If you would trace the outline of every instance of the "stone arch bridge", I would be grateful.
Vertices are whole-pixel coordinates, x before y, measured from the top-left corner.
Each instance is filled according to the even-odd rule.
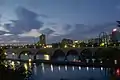
[[[77,59],[80,60],[78,59],[84,60],[86,58],[90,58],[94,57],[99,54],[99,51],[103,49],[108,49],[104,47],[98,47],[100,48],[96,47],[97,48],[93,47],[95,48],[91,47],[86,47],[84,48],[42,48],[38,49],[34,48],[21,48],[13,49],[15,48],[5,49],[5,51],[8,55],[9,54],[17,55],[17,58],[21,59],[22,57],[22,55],[26,54],[27,56],[31,56],[32,59],[37,59],[37,56],[40,55],[49,55],[49,59],[52,60],[53,60],[60,57],[61,59],[61,57],[65,59],[64,60],[68,59],[68,56],[71,55]],[[120,49],[118,48],[114,48],[118,50]]]

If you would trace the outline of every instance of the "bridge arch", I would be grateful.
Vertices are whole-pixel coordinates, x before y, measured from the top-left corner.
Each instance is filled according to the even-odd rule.
[[[102,49],[103,48],[99,48],[95,51],[94,56],[94,57],[98,59],[98,58],[102,58],[103,57],[102,54],[104,53],[101,53]]]
[[[66,55],[66,60],[71,61],[76,61],[80,60],[80,58],[79,54],[77,50],[72,49],[68,51]]]
[[[23,52],[22,50],[18,56],[18,59],[26,59],[24,60],[28,59],[26,60],[30,59],[34,59],[33,54],[32,52],[28,50],[24,50]]]
[[[95,52],[95,56],[98,60],[99,58],[99,62],[100,60],[104,63],[109,63],[114,64],[114,60],[118,60],[116,61],[120,63],[120,58],[119,60],[120,55],[119,51],[120,53],[120,50],[116,48],[101,48],[99,49]]]
[[[85,49],[80,52],[82,53],[80,53],[83,59],[89,58],[89,59],[93,57],[93,54],[91,50],[89,49]]]
[[[64,50],[58,49],[57,50],[56,49],[51,57],[52,60],[64,61],[65,59],[65,53],[62,51]]]
[[[38,59],[45,60],[50,60],[50,55],[46,52],[48,51],[42,50],[38,50],[36,54],[34,55],[34,59]]]

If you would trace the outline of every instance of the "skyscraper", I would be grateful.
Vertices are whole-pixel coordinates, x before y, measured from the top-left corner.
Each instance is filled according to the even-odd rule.
[[[40,35],[39,39],[40,37],[40,44],[43,45],[41,46],[46,45],[46,37],[43,33],[42,35]]]
[[[120,33],[118,29],[116,27],[114,30],[113,28],[112,35],[112,41],[115,42],[119,42],[120,40]]]

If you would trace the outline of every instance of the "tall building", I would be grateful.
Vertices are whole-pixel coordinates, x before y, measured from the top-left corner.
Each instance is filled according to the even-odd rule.
[[[40,37],[40,44],[42,45],[46,45],[46,37],[43,33],[42,35],[40,35],[39,39]]]
[[[116,27],[114,30],[113,28],[112,35],[112,42],[120,42],[120,32]]]

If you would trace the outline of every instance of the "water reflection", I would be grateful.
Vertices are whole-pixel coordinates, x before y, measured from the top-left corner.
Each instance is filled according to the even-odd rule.
[[[65,71],[67,71],[67,65],[65,65]]]
[[[109,77],[105,75],[105,72],[102,67],[100,68],[98,68],[94,69],[96,68],[92,68],[86,67],[87,68],[82,68],[79,66],[80,67],[70,66],[66,66],[68,65],[62,66],[55,66],[51,64],[51,65],[40,64],[42,65],[40,66],[41,65],[37,66],[34,66],[33,70],[34,74],[33,73],[34,80],[60,80],[62,78],[70,80],[81,80],[79,79],[85,80],[89,80],[93,78],[95,80],[108,80],[105,78]],[[35,74],[36,73],[38,74]]]
[[[84,68],[80,66],[77,67],[73,66],[66,66],[68,65],[62,66],[55,66],[51,64],[52,65],[47,65],[43,63],[39,64],[41,65],[36,65],[34,62],[33,66],[33,70],[32,68],[33,72],[31,73],[33,73],[32,78],[33,76],[34,80],[60,80],[61,78],[71,80],[91,80],[89,79],[93,80],[91,79],[98,80],[107,80],[109,76],[107,74],[106,76],[105,69],[102,68],[104,67],[98,68],[93,68],[95,67],[91,68],[87,67]],[[32,57],[27,55],[21,55],[23,59],[29,60],[30,63],[32,58]],[[27,70],[31,65],[31,63],[27,64],[29,65],[25,64],[24,65],[25,69]],[[75,58],[68,56],[68,60],[74,60]],[[10,62],[13,66],[14,64],[16,65],[14,62],[10,61]],[[60,60],[63,60],[63,58],[60,58]],[[17,63],[21,64],[18,62],[17,62]],[[87,61],[89,61],[88,59]]]
[[[78,67],[80,71],[81,69],[80,65],[79,67]]]
[[[60,67],[59,65],[58,68],[59,72],[61,68]]]
[[[51,63],[51,70],[53,73],[53,65]]]

